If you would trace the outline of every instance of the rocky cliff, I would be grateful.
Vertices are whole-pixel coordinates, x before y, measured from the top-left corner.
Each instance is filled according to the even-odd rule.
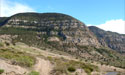
[[[35,13],[19,13],[21,14],[17,14],[11,17],[10,18],[5,25],[5,27],[18,28],[22,28],[22,29],[34,31],[36,33],[40,35],[38,36],[44,35],[44,38],[46,42],[55,42],[59,44],[57,45],[61,45],[61,46],[70,44],[72,46],[67,48],[71,49],[69,48],[73,49],[74,45],[85,46],[90,46],[99,47],[100,45],[97,39],[96,38],[89,30],[85,25],[85,24],[70,16],[64,14],[54,13],[45,13],[41,14]],[[39,38],[41,38],[40,36]]]
[[[102,45],[106,47],[108,47],[121,53],[125,53],[125,35],[124,34],[120,34],[113,32],[105,31],[96,27],[92,26],[90,26],[89,29],[95,34],[98,39],[98,40],[101,44]]]

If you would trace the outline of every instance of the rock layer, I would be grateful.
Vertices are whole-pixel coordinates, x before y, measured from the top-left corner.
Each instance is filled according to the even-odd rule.
[[[20,13],[22,14],[17,14],[11,17],[6,24],[6,26],[10,27],[14,26],[12,27],[20,27],[22,28],[34,30],[38,32],[39,34],[48,36],[49,37],[54,36],[58,36],[62,38],[62,41],[59,41],[63,44],[64,43],[71,43],[76,44],[82,46],[89,46],[87,45],[92,46],[98,47],[101,45],[98,42],[98,40],[96,38],[89,30],[85,25],[85,24],[70,16],[64,14],[54,13],[45,13],[41,14],[35,13]]]

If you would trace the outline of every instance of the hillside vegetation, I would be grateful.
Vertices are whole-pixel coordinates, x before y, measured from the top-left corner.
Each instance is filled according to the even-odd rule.
[[[43,14],[37,13],[20,13],[12,16],[8,18],[0,18],[1,19],[0,24],[1,24],[0,31],[0,60],[3,65],[4,63],[4,67],[0,65],[1,74],[2,73],[9,73],[8,75],[12,73],[12,74],[31,75],[62,75],[60,74],[69,75],[103,75],[108,71],[117,71],[118,73],[122,73],[125,68],[125,56],[122,54],[124,50],[122,52],[118,52],[122,50],[119,49],[124,49],[124,45],[123,41],[118,43],[123,45],[122,48],[113,42],[111,38],[113,36],[117,36],[121,34],[109,34],[111,33],[95,30],[93,28],[93,30],[85,26],[85,24],[74,18],[68,15],[57,13],[41,13]],[[121,38],[122,37],[115,37],[117,38],[113,40],[117,40]],[[113,49],[115,45],[116,49]],[[8,68],[11,67],[11,69]],[[124,42],[124,37],[123,40]]]

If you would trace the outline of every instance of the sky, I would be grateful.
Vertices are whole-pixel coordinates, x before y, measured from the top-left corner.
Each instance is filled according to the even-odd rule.
[[[93,26],[93,25],[105,30],[108,31],[119,32],[117,33],[125,34],[125,0],[0,0],[0,16],[11,16],[17,13],[24,12],[35,12],[42,13],[51,12],[62,13],[67,14],[74,17],[83,22],[88,26]]]

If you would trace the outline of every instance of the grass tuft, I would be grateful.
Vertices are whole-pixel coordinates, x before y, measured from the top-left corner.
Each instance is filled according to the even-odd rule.
[[[28,74],[31,75],[40,75],[39,72],[33,71],[32,71]]]
[[[3,69],[0,69],[0,74],[1,74],[5,71]]]

